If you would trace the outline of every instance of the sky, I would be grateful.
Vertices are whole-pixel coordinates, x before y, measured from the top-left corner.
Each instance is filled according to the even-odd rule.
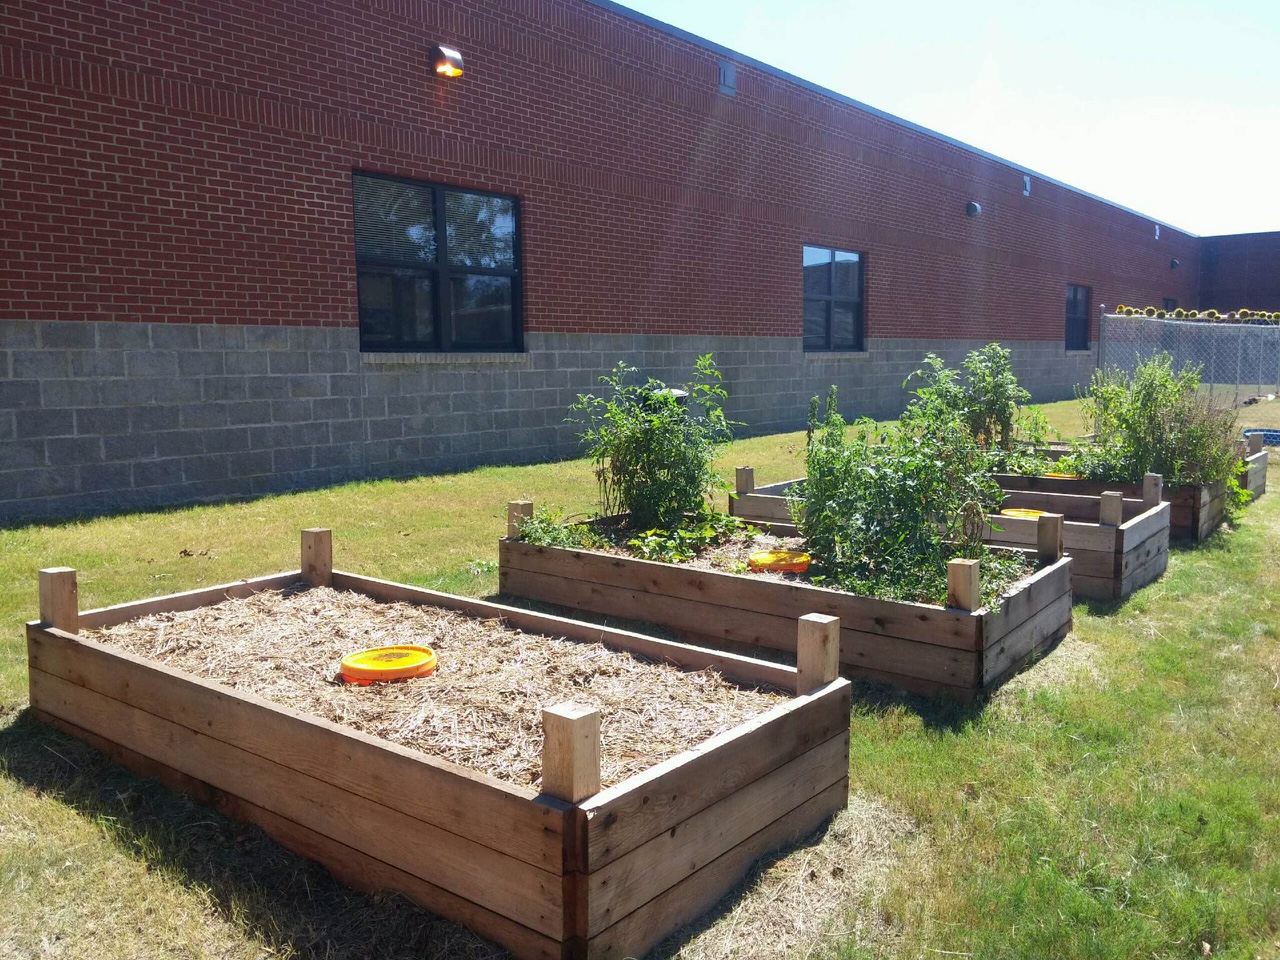
[[[619,0],[626,6],[844,95],[1199,236],[1280,230],[1280,0],[993,0],[970,4],[922,0],[876,3],[851,0]]]

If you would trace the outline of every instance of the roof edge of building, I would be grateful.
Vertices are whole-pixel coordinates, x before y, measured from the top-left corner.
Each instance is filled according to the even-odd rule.
[[[1197,239],[1200,235],[1128,207],[969,144],[862,102],[710,40],[611,0],[585,0],[591,4],[680,40],[730,59],[737,63],[764,72],[827,98],[969,152],[985,159],[1001,164],[1022,175],[1028,175],[1071,192]]]

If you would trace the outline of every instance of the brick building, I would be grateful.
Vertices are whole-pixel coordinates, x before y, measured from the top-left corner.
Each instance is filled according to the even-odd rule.
[[[799,428],[808,398],[836,382],[848,413],[890,415],[902,405],[901,381],[929,349],[955,357],[992,339],[1012,346],[1018,371],[1040,400],[1067,396],[1094,368],[1098,303],[1198,303],[1202,239],[847,99],[602,0],[170,0],[162,4],[64,0],[8,0],[0,9],[0,249],[0,520],[249,495],[337,481],[569,455],[577,446],[562,418],[569,402],[621,358],[669,382],[683,379],[697,354],[713,351],[727,378],[733,416],[755,433]],[[464,74],[449,80],[432,69],[437,44],[462,53]],[[1231,279],[1229,238],[1214,238],[1215,275]]]

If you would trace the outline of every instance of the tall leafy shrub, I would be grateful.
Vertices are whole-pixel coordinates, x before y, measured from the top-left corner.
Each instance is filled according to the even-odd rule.
[[[1048,424],[1038,410],[1024,408],[1031,396],[1019,383],[1012,369],[1011,353],[996,342],[968,353],[959,370],[947,366],[941,358],[932,353],[926,356],[923,367],[907,379],[920,381],[913,393],[913,399],[903,416],[904,422],[936,421],[940,418],[959,424],[979,446],[992,454],[993,465],[998,469],[1025,472],[1039,471],[1046,464],[1036,449],[1044,444]]]
[[[688,397],[681,397],[657,379],[636,382],[637,369],[620,361],[611,373],[598,378],[607,389],[604,396],[581,394],[570,409],[570,420],[583,426],[580,436],[596,465],[602,515],[625,514],[634,529],[681,527],[688,515],[706,512],[705,496],[724,484],[713,468],[713,461],[733,434],[721,405],[727,394],[711,353],[697,358],[691,380],[683,388]]]
[[[1086,393],[1080,396],[1082,417],[1095,436],[1091,443],[1077,443],[1063,465],[1092,479],[1136,483],[1148,472],[1162,473],[1167,483],[1233,484],[1240,465],[1234,442],[1238,435],[1235,409],[1217,406],[1200,392],[1200,368],[1189,364],[1176,372],[1169,354],[1160,352],[1137,366],[1132,374],[1116,369],[1096,370]]]
[[[877,434],[871,420],[859,421],[851,433],[836,408],[836,389],[832,388],[821,416],[816,398],[809,409],[811,438],[806,455],[807,476],[800,493],[792,500],[792,514],[823,574],[845,589],[882,598],[945,603],[948,560],[958,557],[984,558],[984,598],[991,599],[1024,570],[1021,561],[991,556],[981,539],[986,514],[998,504],[1001,494],[993,478],[992,456],[975,440],[952,406],[935,394],[915,400],[912,416]]]

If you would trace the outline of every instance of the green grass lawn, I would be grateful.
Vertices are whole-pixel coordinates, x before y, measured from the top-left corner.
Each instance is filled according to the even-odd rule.
[[[1066,958],[1197,957],[1280,958],[1280,494],[1273,493],[1249,508],[1239,529],[1221,533],[1197,550],[1175,550],[1167,576],[1121,605],[1077,605],[1075,637],[987,703],[953,708],[861,685],[854,699],[852,788],[914,818],[921,841],[888,878],[869,943],[848,939],[841,956]],[[457,475],[353,485],[250,502],[0,530],[0,957],[484,957],[469,941],[441,941],[447,931],[395,897],[353,895],[252,832],[117,770],[90,751],[26,718],[23,622],[37,613],[35,570],[52,564],[77,567],[83,608],[297,567],[301,527],[332,527],[337,565],[344,569],[481,596],[496,589],[494,560],[508,500],[527,497],[573,512],[592,509],[595,488],[588,462],[487,469]],[[720,462],[727,477],[738,464],[754,465],[760,484],[802,475],[803,434],[741,440]],[[1045,412],[1064,435],[1080,432],[1074,404],[1053,404]],[[1270,405],[1242,410],[1242,424],[1261,425]]]

